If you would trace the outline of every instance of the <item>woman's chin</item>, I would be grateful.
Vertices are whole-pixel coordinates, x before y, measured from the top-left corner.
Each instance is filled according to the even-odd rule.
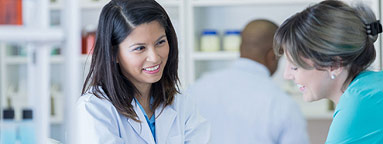
[[[316,99],[311,96],[306,96],[308,95],[305,96],[304,94],[303,99],[305,102],[313,102],[318,100]]]

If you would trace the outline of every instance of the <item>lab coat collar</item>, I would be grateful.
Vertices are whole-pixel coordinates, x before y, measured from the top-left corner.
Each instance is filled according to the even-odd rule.
[[[138,120],[142,121],[141,122],[137,122],[132,119],[128,118],[128,121],[129,123],[133,128],[137,134],[149,144],[155,144],[155,142],[152,133],[151,135],[151,131],[147,123],[143,113],[140,109],[138,105],[135,101],[136,100],[132,100],[132,103],[131,103],[134,109],[134,110],[138,116]],[[157,126],[157,123],[156,124]]]
[[[160,106],[156,108],[155,113],[155,126],[156,134],[157,140],[156,138],[157,143],[165,143],[169,134],[170,130],[171,129],[177,115],[176,111],[170,106],[166,106],[163,110],[163,105],[161,104]],[[137,103],[133,100],[132,103],[134,109],[137,114],[139,119],[142,122],[137,122],[131,119],[128,119],[128,121],[135,131],[135,132],[139,134],[141,138],[142,138],[149,144],[155,144],[155,142],[145,118]]]
[[[155,118],[156,123],[155,126],[157,139],[157,143],[166,143],[170,130],[171,129],[172,129],[173,124],[175,121],[177,114],[176,112],[171,105],[164,108],[162,103],[155,111],[156,120]]]

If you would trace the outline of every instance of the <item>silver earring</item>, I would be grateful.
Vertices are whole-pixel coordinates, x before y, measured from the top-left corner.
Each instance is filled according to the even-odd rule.
[[[337,77],[333,74],[332,73],[330,77],[332,80],[336,78]]]

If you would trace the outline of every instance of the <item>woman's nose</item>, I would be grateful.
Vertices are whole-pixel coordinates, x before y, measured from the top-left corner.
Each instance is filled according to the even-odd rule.
[[[147,61],[153,62],[157,62],[159,59],[159,55],[155,48],[154,47],[150,47],[152,48],[149,48],[147,57]]]

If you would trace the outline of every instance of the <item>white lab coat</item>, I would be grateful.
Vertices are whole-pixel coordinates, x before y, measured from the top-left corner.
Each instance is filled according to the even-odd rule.
[[[275,85],[269,75],[268,69],[263,65],[249,59],[241,58],[235,61],[231,67],[206,74],[187,90],[188,94],[196,99],[196,104],[202,116],[206,118],[211,124],[211,135],[210,142],[213,144],[304,144],[309,143],[306,128],[306,122],[303,117],[297,104],[287,95]]]
[[[136,112],[141,123],[128,118],[119,113],[111,103],[105,99],[100,99],[92,94],[85,94],[79,98],[77,105],[78,135],[76,142],[80,144],[155,144],[154,139],[143,113],[137,104],[133,100],[132,102],[135,112]],[[210,127],[204,118],[200,116],[191,99],[185,95],[176,95],[174,103],[172,105],[165,107],[161,114],[162,106],[159,107],[154,111],[155,118],[156,144],[201,144],[208,143],[210,135]]]

